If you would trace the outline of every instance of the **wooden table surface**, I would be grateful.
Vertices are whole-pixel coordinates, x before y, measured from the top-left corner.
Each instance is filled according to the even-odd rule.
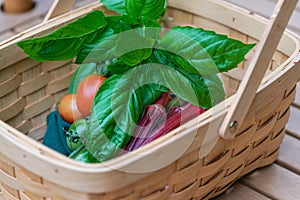
[[[300,200],[300,82],[297,88],[297,92],[295,101],[291,107],[291,115],[288,123],[286,127],[286,136],[281,146],[279,159],[273,165],[256,170],[242,178],[223,194],[215,198],[215,200],[263,200],[268,199],[291,200]],[[52,0],[46,0],[50,2],[37,6],[35,13],[24,15],[22,20],[16,21],[12,24],[6,20],[17,20],[16,16],[5,15],[0,13],[0,42],[12,36],[17,33],[22,31],[41,22]],[[228,1],[246,8],[254,12],[266,17],[270,16],[277,0],[226,0]],[[300,1],[290,21],[288,28],[300,35]],[[77,8],[94,0],[77,0],[76,2]],[[6,24],[6,28],[3,27],[4,23]]]

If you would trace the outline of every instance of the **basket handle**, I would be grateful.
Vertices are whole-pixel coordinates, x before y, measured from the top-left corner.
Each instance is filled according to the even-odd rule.
[[[43,21],[47,21],[55,17],[70,11],[70,10],[74,4],[75,0],[55,0],[47,13]]]
[[[271,60],[277,46],[282,35],[297,4],[298,0],[279,0],[275,7],[269,23],[266,28],[258,45],[256,51],[252,60],[248,67],[244,78],[241,83],[235,96],[235,99],[230,107],[220,128],[219,133],[220,136],[225,139],[230,139],[234,138],[242,123],[256,94],[256,92],[264,76],[270,61]]]

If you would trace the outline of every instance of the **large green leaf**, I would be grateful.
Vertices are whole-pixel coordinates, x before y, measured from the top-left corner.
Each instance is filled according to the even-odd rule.
[[[100,37],[95,41],[91,44],[87,44],[83,45],[81,49],[78,53],[76,60],[76,63],[83,63],[98,62],[102,62],[108,60],[110,60],[115,57],[114,52],[118,35],[114,33],[114,30],[108,27],[106,29]]]
[[[173,77],[176,77],[171,85],[167,85],[170,89],[173,92],[179,97],[191,103],[205,108],[209,108],[221,102],[225,98],[225,94],[222,82],[220,80],[216,74],[207,74],[201,75],[198,73],[191,73],[187,71],[181,66],[174,63],[170,56],[169,52],[162,50],[154,50],[153,55],[146,61],[149,63],[159,63],[170,67],[174,69],[175,73],[173,71]],[[162,72],[160,72],[160,76],[164,76]],[[188,88],[190,84],[189,91]]]
[[[123,61],[117,58],[118,59],[114,59],[110,64],[109,66],[108,64],[108,70],[112,72],[114,74],[123,74],[127,72],[128,71],[134,67],[132,66],[126,65]]]
[[[125,4],[125,0],[100,0],[106,7],[108,9],[116,12],[120,14],[124,14],[126,13]]]
[[[104,29],[107,25],[104,15],[101,11],[96,10],[77,20],[68,24],[45,36],[38,38],[29,39],[18,43],[18,46],[22,48],[26,54],[30,57],[38,61],[55,60],[66,60],[74,58],[80,50],[83,44],[87,44],[92,43],[94,39],[99,37],[102,33]]]
[[[137,122],[145,106],[152,103],[161,95],[163,91],[168,91],[163,87],[155,84],[145,85],[139,85],[140,81],[139,74],[131,73],[127,73],[127,75],[114,75],[107,79],[100,88],[95,98],[89,121],[89,135],[87,139],[87,147],[91,154],[100,161],[104,161],[116,155],[117,152],[128,143]]]
[[[174,27],[165,34],[160,43],[160,47],[172,53],[172,61],[181,66],[188,72],[192,73],[209,74],[227,71],[236,67],[240,62],[244,60],[244,56],[253,48],[254,44],[245,44],[238,40],[229,38],[225,35],[216,34],[215,32],[205,30],[200,28],[186,27]]]
[[[118,39],[116,43],[115,55],[126,64],[130,66],[134,66],[139,64],[144,60],[151,56],[153,45],[154,47],[155,39],[146,36],[146,32],[144,31],[148,29],[138,28],[134,29],[120,33]]]
[[[102,35],[94,40],[93,43],[83,45],[81,49],[78,53],[76,60],[76,63],[101,62],[105,61],[110,60],[116,57],[115,53],[118,39],[124,34],[125,38],[123,36],[123,40],[127,41],[126,35],[130,36],[130,32],[126,32],[129,31],[137,25],[137,22],[125,14],[121,16],[110,16],[105,18],[108,24],[104,31]]]
[[[108,26],[113,29],[116,34],[119,33],[133,29],[141,25],[137,22],[137,20],[127,15],[122,15],[120,16],[112,16],[106,17],[106,21],[108,22]]]
[[[134,66],[139,64],[150,56],[152,52],[152,48],[154,45],[155,39],[147,37],[146,33],[139,31],[144,29],[133,29],[115,34],[114,30],[108,27],[105,32],[92,44],[83,45],[82,50],[78,54],[76,61],[76,63],[81,63],[98,62],[109,61],[114,58],[118,58],[125,64],[130,66]],[[147,34],[152,36],[150,31],[147,31]]]
[[[150,19],[154,19],[152,20],[158,19],[162,16],[165,11],[166,7],[166,1],[164,0],[125,0],[125,3],[126,11],[128,15],[137,19],[147,18]]]

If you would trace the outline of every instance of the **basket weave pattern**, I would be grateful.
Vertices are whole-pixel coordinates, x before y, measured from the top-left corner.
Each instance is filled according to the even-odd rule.
[[[0,151],[0,199],[75,199],[121,199],[132,200],[136,199],[151,200],[170,199],[174,200],[193,199],[208,199],[220,194],[242,176],[258,168],[271,164],[277,159],[280,145],[285,135],[284,127],[289,117],[289,106],[293,102],[296,92],[295,88],[297,80],[293,74],[298,72],[287,61],[295,49],[285,50],[279,50],[275,53],[269,67],[268,77],[264,82],[265,86],[259,90],[238,135],[231,142],[220,138],[214,148],[204,157],[199,159],[199,153],[205,133],[210,122],[203,126],[188,122],[185,127],[194,126],[192,131],[197,132],[192,144],[183,156],[169,165],[146,176],[113,191],[97,193],[80,191],[77,187],[72,188],[72,184],[68,185],[56,183],[41,174],[30,170],[30,168],[38,168],[39,163],[32,163],[32,166],[25,166],[19,162],[19,157],[15,159],[13,154],[8,155]],[[17,55],[14,63],[0,66],[0,119],[6,123],[0,126],[0,131],[19,136],[15,128],[35,141],[27,142],[24,148],[32,144],[34,149],[42,155],[50,155],[56,159],[56,154],[47,149],[35,144],[36,141],[41,141],[46,127],[45,118],[61,97],[67,93],[68,84],[76,66],[71,61],[63,62],[51,62],[39,63],[32,60],[23,55]],[[246,34],[228,25],[224,25],[195,13],[194,9],[183,8],[175,3],[170,5],[167,15],[173,18],[172,22],[166,23],[166,27],[187,24],[213,30],[248,43],[257,42],[253,34]],[[229,104],[232,100],[231,96],[235,93],[243,76],[244,70],[249,62],[251,55],[233,72],[224,73],[222,77],[227,95]],[[58,160],[68,165],[67,159],[57,156]],[[222,121],[225,115],[221,114],[214,119]],[[5,49],[17,50],[16,46],[12,45]],[[25,153],[19,156],[25,159],[29,155]],[[289,66],[290,70],[284,72]],[[61,173],[58,169],[56,173]]]

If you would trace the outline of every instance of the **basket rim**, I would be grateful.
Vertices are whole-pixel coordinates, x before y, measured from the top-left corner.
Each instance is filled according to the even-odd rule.
[[[31,171],[32,166],[24,166],[24,163],[28,162],[28,158],[35,160],[37,162],[48,165],[41,167],[37,167],[35,173],[41,177],[45,177],[44,171],[51,168],[51,173],[48,173],[46,179],[57,184],[61,184],[61,180],[64,179],[74,173],[79,173],[82,180],[86,185],[85,180],[88,180],[96,174],[100,174],[101,178],[122,177],[123,172],[115,173],[115,169],[107,166],[124,167],[131,163],[136,162],[140,159],[145,158],[143,154],[139,154],[140,156],[129,154],[123,156],[103,163],[93,164],[80,163],[70,159],[28,137],[0,120],[0,136],[1,148],[8,150],[2,152],[5,156],[16,155],[16,157],[11,159]],[[222,102],[210,110],[180,127],[172,131],[165,136],[137,150],[136,153],[148,152],[149,154],[154,153],[176,141],[190,134],[190,130],[186,131],[186,127],[193,127],[193,130],[217,118],[221,120],[225,116],[227,109],[233,100],[234,95]],[[0,51],[7,48],[16,42],[29,37],[33,35],[57,26],[58,24],[65,23],[73,18],[78,17],[91,10],[102,7],[101,3],[97,2],[50,20],[48,23],[39,25],[31,29],[0,45]],[[265,77],[257,93],[261,91],[287,71],[293,69],[295,66],[293,59],[299,55],[300,43],[300,37],[287,29],[284,33],[285,40],[293,43],[295,47],[289,58],[276,69]],[[215,1],[209,0],[204,0],[210,5],[214,5],[218,8],[233,12],[237,12],[243,15],[247,15],[247,18],[252,19],[263,26],[268,22],[265,18],[251,14],[246,10],[227,2],[220,0]],[[74,188],[74,185],[65,185],[66,187],[80,191],[96,192],[105,192],[115,190],[125,186],[150,174],[144,173],[136,175],[125,184],[119,183],[112,188],[113,184],[106,187],[101,188],[93,182],[85,187]],[[186,7],[182,7],[184,3],[178,0],[171,0],[169,6],[181,9],[189,9]],[[59,174],[56,172],[59,168]],[[66,171],[66,175],[62,174]],[[17,151],[13,148],[18,148]],[[192,12],[194,10],[187,10]]]

